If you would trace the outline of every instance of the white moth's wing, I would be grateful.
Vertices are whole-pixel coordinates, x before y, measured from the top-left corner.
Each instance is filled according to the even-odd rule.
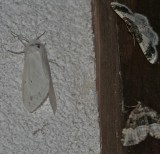
[[[43,56],[44,61],[45,65],[45,69],[46,69],[49,75],[49,82],[50,80],[49,85],[49,98],[52,109],[55,114],[57,107],[55,93],[53,86],[53,84],[51,74],[49,63],[47,55],[47,52],[45,52]]]
[[[157,61],[158,57],[158,52],[156,48],[157,43],[158,45],[159,39],[157,33],[153,31],[152,27],[149,24],[148,19],[144,16],[140,14],[136,13],[135,14],[135,23],[137,26],[142,37],[142,41],[140,42],[139,43],[140,46],[144,54],[149,62],[153,64]]]
[[[49,95],[50,103],[52,107],[53,112],[55,113],[57,108],[56,99],[54,90],[52,80],[50,80],[50,84]]]
[[[37,46],[31,45],[29,44],[25,49],[25,59],[23,77],[23,82],[22,86],[23,96],[23,100],[24,106],[29,110],[27,111],[32,112],[34,111],[45,101],[47,97],[49,92],[50,80],[49,73],[47,69],[46,71],[46,65],[44,61],[43,54],[43,52],[47,52],[45,51],[41,51]]]

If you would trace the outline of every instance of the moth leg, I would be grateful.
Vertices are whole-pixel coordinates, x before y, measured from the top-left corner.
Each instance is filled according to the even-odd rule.
[[[54,60],[50,59],[48,59],[48,62],[52,63],[57,65],[57,64]]]
[[[129,25],[127,23],[126,25],[128,30],[131,34],[131,29]]]
[[[21,54],[25,52],[23,51],[17,52],[9,50],[6,51],[13,53],[14,54]]]
[[[125,109],[124,101],[122,101],[122,103],[121,108],[123,114],[124,112],[124,115],[127,111]]]
[[[128,108],[132,108],[133,107],[133,108],[137,106],[131,106],[124,105],[124,103],[123,101],[122,108],[122,113],[124,113],[124,114],[128,112]]]
[[[49,62],[53,63],[55,62],[51,59],[48,59]]]
[[[135,28],[133,26],[127,25],[128,32],[129,31],[132,35],[132,36],[134,43],[134,47],[135,45],[135,36],[134,31],[135,33]]]

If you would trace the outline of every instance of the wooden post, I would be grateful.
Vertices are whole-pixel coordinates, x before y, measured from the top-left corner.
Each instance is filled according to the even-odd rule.
[[[111,0],[92,0],[93,14],[93,23],[95,38],[96,65],[97,77],[97,87],[99,107],[99,114],[101,141],[101,154],[160,154],[160,140],[155,139],[151,137],[147,137],[146,140],[137,145],[129,147],[123,147],[121,141],[122,130],[128,117],[129,112],[125,113],[122,112],[122,105],[124,101],[124,104],[129,106],[137,104],[137,101],[141,101],[143,103],[147,106],[152,108],[160,113],[160,66],[159,62],[153,65],[148,62],[142,52],[137,42],[136,41],[135,45],[132,37],[127,30],[125,23],[120,19],[112,9],[110,5]],[[158,0],[149,1],[143,0],[140,1],[136,0],[129,0],[127,4],[126,2],[119,2],[128,6],[133,12],[137,12],[147,16],[148,19],[155,32],[160,33],[160,1]]]

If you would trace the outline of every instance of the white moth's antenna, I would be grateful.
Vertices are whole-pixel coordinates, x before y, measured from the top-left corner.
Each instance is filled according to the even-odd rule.
[[[41,35],[36,38],[36,40],[40,39],[46,32],[45,30]]]
[[[17,37],[20,42],[25,46],[27,46],[25,45],[27,44],[22,41],[26,41],[28,44],[29,42],[30,41],[21,35],[19,35],[15,33],[12,31],[10,31],[10,32],[13,37]],[[12,53],[15,54],[20,54],[24,53],[24,51],[16,52],[11,50],[7,50],[7,51]]]
[[[14,33],[13,31],[10,31],[12,36],[15,37],[17,37],[20,42],[25,46],[27,45],[22,41],[27,41],[25,42],[29,43],[29,40],[24,37]]]

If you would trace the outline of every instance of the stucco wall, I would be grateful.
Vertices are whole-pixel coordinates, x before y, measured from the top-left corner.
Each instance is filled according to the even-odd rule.
[[[100,154],[98,114],[95,81],[95,64],[93,46],[93,39],[91,9],[91,0],[0,0],[0,44],[0,116],[0,154]],[[46,34],[41,38],[42,42],[46,44],[49,59],[53,59],[54,63],[50,63],[51,70],[57,101],[57,110],[55,116],[53,113],[48,100],[34,113],[29,113],[24,107],[22,103],[22,95],[21,91],[22,73],[24,61],[24,55],[15,55],[6,51],[8,50],[19,51],[23,50],[22,44],[10,34],[10,29],[17,34],[21,34],[27,38],[32,39],[46,30]]]

